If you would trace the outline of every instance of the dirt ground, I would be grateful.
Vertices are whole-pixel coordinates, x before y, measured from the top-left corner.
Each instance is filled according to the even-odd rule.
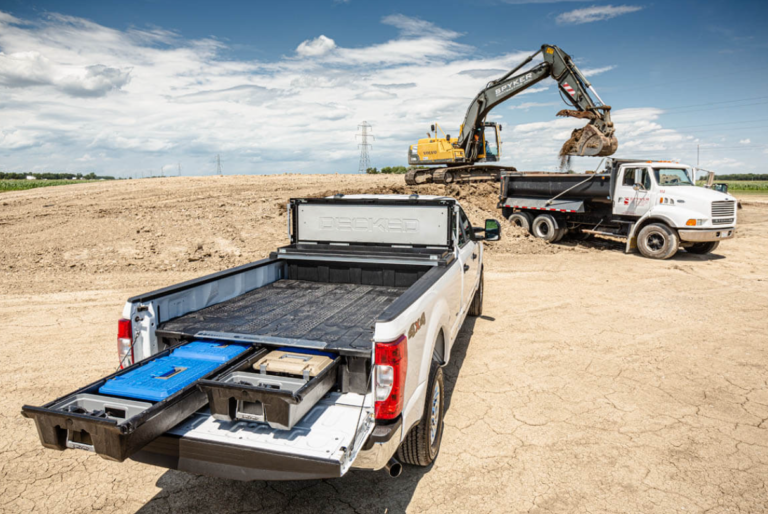
[[[621,245],[611,242],[546,244],[505,227],[504,241],[488,244],[484,316],[465,323],[446,371],[449,400],[441,455],[430,469],[407,468],[398,480],[381,473],[354,471],[339,480],[284,483],[243,483],[196,476],[133,463],[116,464],[81,451],[59,452],[41,449],[33,423],[19,415],[22,404],[40,405],[110,372],[116,366],[116,322],[126,297],[260,258],[286,241],[285,202],[289,197],[347,192],[407,192],[398,176],[282,176],[175,178],[97,183],[40,189],[0,195],[0,505],[1,512],[403,512],[710,512],[765,512],[768,508],[768,265],[768,202],[753,197],[740,212],[739,236],[707,257],[684,253],[663,263],[621,253]],[[486,185],[460,191],[431,185],[420,192],[459,194],[475,224],[498,214],[494,186]]]

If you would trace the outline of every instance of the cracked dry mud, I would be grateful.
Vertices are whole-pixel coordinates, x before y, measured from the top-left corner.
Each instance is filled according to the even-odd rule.
[[[543,245],[508,229],[504,243],[488,248],[484,317],[465,323],[445,375],[449,397],[443,444],[437,463],[429,469],[406,468],[400,479],[389,479],[384,472],[352,472],[340,480],[284,483],[242,483],[196,476],[128,462],[119,465],[79,451],[56,452],[40,448],[33,423],[18,414],[23,403],[41,404],[110,372],[115,366],[115,322],[126,297],[256,259],[285,242],[285,216],[281,209],[288,197],[338,191],[402,190],[401,177],[294,176],[182,178],[76,185],[0,195],[0,469],[0,511],[5,512],[401,512],[625,512],[692,513],[765,512],[768,501],[768,368],[766,316],[768,309],[768,203],[750,200],[741,211],[738,238],[725,243],[709,258],[683,253],[663,263],[621,253],[617,243]],[[480,185],[462,196],[473,222],[494,215],[492,191]]]

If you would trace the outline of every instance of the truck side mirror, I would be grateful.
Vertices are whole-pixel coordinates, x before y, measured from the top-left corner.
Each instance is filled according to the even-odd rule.
[[[498,127],[500,132],[501,130],[502,132],[502,125],[500,125]]]
[[[431,132],[434,132],[435,130],[435,126],[433,123],[431,126]]]
[[[645,187],[641,184],[637,183],[633,185],[633,190],[636,191],[645,191]]]
[[[498,241],[501,236],[501,227],[498,221],[494,219],[485,219],[485,241]]]

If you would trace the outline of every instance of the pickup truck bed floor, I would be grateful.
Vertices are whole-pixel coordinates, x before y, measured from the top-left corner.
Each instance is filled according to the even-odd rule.
[[[375,320],[387,307],[406,291],[407,287],[397,287],[350,284],[325,283],[295,280],[280,280],[224,302],[179,317],[160,324],[158,332],[191,335],[204,331],[320,341],[327,343],[327,348],[341,350],[345,349],[370,352]]]

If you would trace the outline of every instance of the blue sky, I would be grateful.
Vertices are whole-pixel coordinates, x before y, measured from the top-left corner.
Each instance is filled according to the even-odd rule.
[[[376,167],[405,164],[407,146],[423,135],[434,120],[455,135],[470,99],[488,82],[545,43],[557,44],[576,59],[606,103],[613,105],[621,156],[678,159],[695,165],[697,144],[701,149],[701,166],[722,173],[763,172],[768,150],[768,93],[762,93],[768,74],[767,2],[630,2],[534,1],[424,2],[314,1],[310,2],[94,1],[62,2],[0,0],[0,169],[10,171],[90,171],[126,176],[176,172],[179,161],[185,174],[209,174],[215,170],[214,157],[220,153],[226,173],[356,172],[358,156],[355,134],[358,123],[367,119],[376,135],[371,159]],[[578,122],[553,116],[563,105],[552,80],[494,109],[492,118],[504,124],[504,161],[523,170],[555,170],[557,149]],[[592,169],[598,160],[575,159],[576,169]]]

